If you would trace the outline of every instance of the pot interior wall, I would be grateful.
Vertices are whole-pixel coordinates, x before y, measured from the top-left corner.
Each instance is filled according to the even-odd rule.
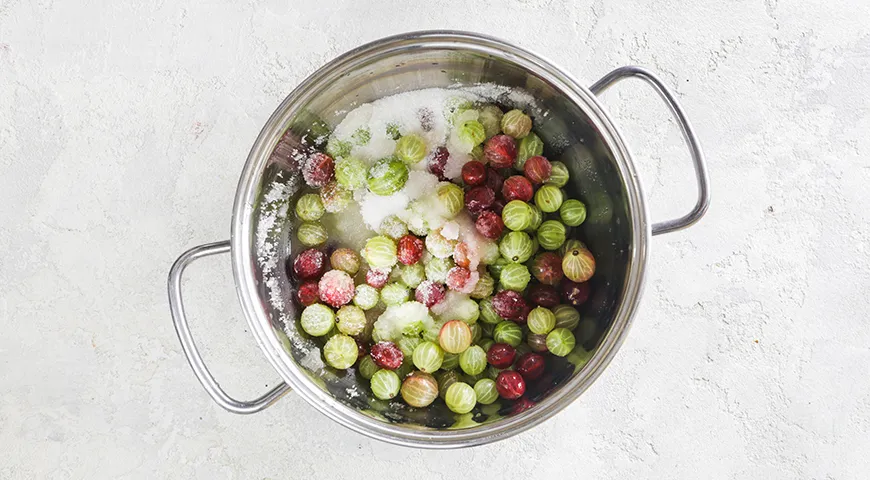
[[[545,157],[566,163],[572,178],[566,188],[569,196],[583,200],[588,209],[588,219],[571,236],[585,241],[597,259],[597,272],[591,281],[592,295],[585,305],[579,308],[583,320],[575,332],[580,348],[566,358],[549,362],[547,375],[529,387],[528,399],[537,403],[573,375],[582,374],[582,366],[607,334],[618,305],[622,302],[632,237],[624,182],[608,148],[599,138],[581,107],[567,100],[558,89],[516,63],[481,52],[462,50],[448,43],[383,54],[340,66],[334,81],[319,88],[285,123],[286,132],[276,146],[261,178],[259,201],[254,210],[254,227],[251,231],[254,258],[260,259],[255,267],[262,303],[270,314],[275,335],[281,338],[287,352],[314,382],[340,402],[375,418],[413,428],[445,428],[456,425],[474,427],[515,413],[516,406],[503,401],[488,407],[477,406],[471,414],[461,417],[452,413],[438,400],[434,409],[412,409],[399,402],[381,402],[372,397],[366,381],[353,370],[337,371],[324,365],[321,359],[319,341],[310,338],[298,327],[297,281],[288,275],[283,262],[300,248],[295,246],[293,205],[301,183],[297,159],[305,149],[304,143],[321,134],[325,127],[334,127],[346,112],[361,104],[395,93],[425,88],[492,83],[523,90],[534,96],[545,115],[532,113],[535,131],[545,141]],[[502,107],[514,107],[509,95],[498,99]],[[289,201],[282,203],[278,194],[292,195]]]

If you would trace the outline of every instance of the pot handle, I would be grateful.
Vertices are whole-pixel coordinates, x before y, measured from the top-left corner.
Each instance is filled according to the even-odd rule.
[[[239,401],[229,396],[219,385],[204,363],[203,359],[194,342],[184,310],[181,289],[181,281],[184,270],[194,261],[208,256],[226,253],[230,251],[230,240],[197,246],[192,248],[180,255],[170,269],[168,281],[168,291],[170,308],[175,328],[183,350],[193,371],[206,391],[216,403],[227,411],[238,414],[249,414],[256,413],[268,407],[290,390],[290,386],[283,382],[264,395],[252,401]]]
[[[612,70],[589,88],[594,94],[599,95],[618,82],[626,78],[633,77],[639,78],[651,86],[666,104],[679,125],[686,143],[689,148],[693,162],[698,185],[698,198],[694,207],[689,213],[679,218],[652,224],[652,235],[657,235],[672,232],[691,226],[703,217],[710,204],[709,179],[707,174],[705,158],[694,131],[684,112],[670,90],[656,75],[642,67],[634,66],[626,66]]]

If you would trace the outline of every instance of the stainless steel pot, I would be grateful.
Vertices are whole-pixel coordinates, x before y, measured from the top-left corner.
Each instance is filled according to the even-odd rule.
[[[430,448],[462,447],[488,443],[514,435],[550,418],[581,395],[603,371],[625,339],[641,295],[650,236],[689,227],[703,216],[709,204],[708,182],[702,151],[689,123],[673,95],[655,75],[639,67],[617,68],[587,89],[569,75],[533,53],[488,36],[454,31],[425,31],[390,37],[360,47],[340,56],[311,75],[285,99],[265,125],[248,156],[236,193],[230,240],[195,247],[178,257],[169,274],[169,301],[176,330],[192,369],[213,400],[228,411],[242,414],[259,412],[293,389],[319,411],[348,428],[380,440],[403,445]],[[587,203],[590,212],[581,232],[596,255],[598,265],[590,301],[584,306],[583,345],[589,354],[575,365],[566,363],[548,377],[549,382],[535,394],[535,406],[525,411],[492,413],[462,420],[466,428],[449,428],[451,421],[442,414],[422,417],[419,411],[369,400],[363,387],[355,390],[356,376],[323,369],[315,345],[296,330],[295,284],[275,261],[290,254],[292,235],[282,214],[287,208],[275,203],[275,191],[292,196],[299,174],[289,153],[312,128],[341,121],[337,113],[403,90],[489,83],[527,90],[549,114],[535,118],[535,128],[547,145],[559,145],[546,154],[565,163],[571,171],[571,182],[566,188]],[[266,356],[285,382],[254,401],[238,401],[225,393],[204,364],[189,330],[182,303],[181,280],[184,269],[196,259],[223,253],[231,253],[237,293],[252,332]],[[649,84],[673,113],[689,147],[698,181],[698,199],[692,211],[677,219],[651,224],[640,184],[627,144],[595,96],[622,79],[636,77]]]

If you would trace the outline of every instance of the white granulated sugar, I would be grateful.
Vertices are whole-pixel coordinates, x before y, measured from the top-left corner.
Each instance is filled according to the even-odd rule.
[[[460,151],[465,147],[456,146],[457,144],[449,140],[447,146],[449,154],[444,170],[444,175],[451,180],[456,180],[461,178],[461,171],[463,166],[473,159],[468,153],[469,150],[465,152]],[[460,145],[464,145],[462,142],[457,139]]]
[[[466,294],[461,293],[454,290],[450,290],[448,289],[443,300],[431,308],[432,313],[443,319],[450,315],[457,310],[459,305],[470,297]]]
[[[441,235],[445,238],[449,240],[457,240],[459,237],[459,226],[457,222],[453,221],[445,222],[441,228]]]
[[[374,330],[377,331],[380,337],[392,340],[400,338],[404,329],[409,326],[417,322],[422,323],[424,329],[428,329],[434,326],[434,320],[429,313],[429,309],[421,303],[414,301],[410,301],[398,305],[387,307],[374,324]]]
[[[455,86],[489,101],[502,104],[514,108],[521,109],[532,115],[538,115],[547,116],[548,112],[542,109],[536,98],[528,92],[524,90],[492,83],[487,83],[468,86],[458,85]]]
[[[474,221],[468,213],[464,210],[455,217],[451,223],[456,223],[458,230],[458,237],[459,241],[464,242],[468,247],[468,256],[470,263],[469,269],[475,270],[479,264],[482,256],[485,251],[485,244],[491,243],[491,241],[479,233],[476,228]]]
[[[366,193],[359,204],[360,212],[363,222],[372,230],[378,230],[383,220],[390,215],[399,215],[404,212],[410,201],[409,197],[404,190],[402,190],[392,195],[386,196],[382,196],[371,193]]]
[[[407,195],[410,200],[415,200],[424,197],[436,195],[437,188],[439,181],[435,175],[425,171],[410,171],[408,180],[403,188],[403,192]]]
[[[361,215],[361,205],[355,202],[350,202],[348,206],[343,211],[324,216],[322,222],[333,240],[339,245],[358,251],[362,249],[366,240],[374,235],[374,229],[368,229],[366,223],[360,221]]]

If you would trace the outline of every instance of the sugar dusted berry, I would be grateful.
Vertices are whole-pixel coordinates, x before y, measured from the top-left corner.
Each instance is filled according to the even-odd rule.
[[[326,255],[322,251],[315,249],[309,249],[300,253],[293,262],[293,270],[297,277],[301,279],[318,278],[325,271],[327,263]]]
[[[533,156],[526,161],[523,168],[524,175],[534,184],[541,184],[546,182],[549,180],[552,170],[551,162],[542,156]]]
[[[337,308],[350,302],[353,298],[355,291],[355,286],[352,278],[346,272],[339,270],[330,270],[321,277],[319,284],[319,291],[321,300],[330,305]]]
[[[471,272],[468,268],[456,266],[448,270],[446,283],[449,288],[456,291],[461,291],[466,290],[471,278]]]
[[[504,224],[500,215],[491,211],[482,211],[475,222],[475,227],[480,234],[487,238],[494,240],[498,239],[501,235],[504,229]]]
[[[487,169],[483,163],[474,160],[466,163],[462,168],[461,173],[463,181],[466,185],[473,186],[480,185],[486,181]]]
[[[526,388],[524,379],[520,374],[514,371],[507,370],[500,372],[496,380],[496,389],[501,397],[510,400],[519,399],[525,392]]]
[[[318,302],[319,300],[319,289],[317,281],[312,280],[304,283],[300,286],[297,292],[297,296],[300,303],[304,306],[308,306]]]
[[[394,370],[400,367],[404,359],[403,353],[395,343],[386,341],[381,341],[371,346],[370,355],[374,362],[380,367],[389,370]]]
[[[494,295],[491,301],[493,308],[500,318],[511,319],[516,319],[521,317],[527,307],[527,303],[519,293],[511,290],[504,290]]]
[[[371,286],[377,289],[383,288],[389,280],[389,276],[392,268],[384,268],[380,269],[376,268],[372,268],[366,272],[366,283]]]
[[[512,166],[517,156],[517,147],[514,139],[507,135],[496,135],[486,141],[484,148],[484,156],[490,164],[497,168],[506,168]]]
[[[518,175],[514,175],[505,180],[502,187],[502,195],[505,201],[518,200],[525,202],[529,202],[532,198],[534,193],[532,184],[526,177]]]
[[[445,289],[443,285],[429,280],[425,280],[416,288],[415,295],[415,300],[430,308],[444,300],[445,294]]]
[[[465,207],[472,215],[476,215],[490,207],[495,199],[494,191],[488,187],[484,186],[476,186],[468,191],[465,195]]]
[[[351,275],[355,275],[359,271],[361,263],[361,259],[358,253],[351,249],[347,248],[339,248],[334,251],[330,257],[330,262],[333,268],[344,271]]]
[[[510,367],[513,363],[517,351],[511,346],[505,343],[494,343],[488,350],[486,355],[488,363],[497,368],[502,369]]]
[[[413,235],[405,235],[398,240],[398,261],[405,265],[411,265],[417,263],[422,258],[424,246],[423,240]]]
[[[307,158],[302,170],[304,180],[308,186],[315,188],[320,188],[324,186],[332,180],[334,175],[334,160],[329,156],[320,152],[316,152]]]

